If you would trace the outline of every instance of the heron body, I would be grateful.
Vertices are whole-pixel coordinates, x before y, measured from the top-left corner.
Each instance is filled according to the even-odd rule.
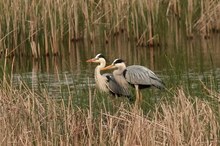
[[[112,74],[108,73],[102,74],[101,75],[100,70],[104,68],[106,64],[106,61],[103,55],[101,54],[97,54],[96,57],[88,60],[86,61],[89,62],[99,63],[95,69],[95,77],[96,87],[102,92],[106,92],[110,93],[115,96],[124,96],[130,98],[130,92],[128,90],[124,90],[117,82]]]
[[[118,83],[115,79],[113,75],[109,73],[105,73],[105,74],[102,75],[105,76],[106,76],[107,80],[107,86],[109,90],[109,91],[112,95],[120,97],[120,96],[124,96],[130,98],[131,98],[130,92],[126,90],[123,89]]]
[[[154,72],[147,68],[143,66],[137,65],[131,65],[133,66],[129,66],[124,70],[123,75],[125,79],[129,84],[135,86],[133,85],[138,85],[140,90],[141,89],[148,88],[152,86],[156,87],[160,89],[162,89],[164,88],[164,84],[161,79],[156,76]]]
[[[101,69],[104,70],[114,68],[118,68],[112,72],[115,79],[118,83],[124,90],[129,91],[129,84],[136,88],[136,96],[138,99],[142,98],[140,93],[140,89],[147,88],[153,86],[157,87],[157,88],[161,89],[165,88],[164,84],[161,79],[156,76],[154,72],[147,68],[143,66],[138,65],[134,65],[126,67],[125,62],[121,59],[116,59],[111,63],[113,64]]]

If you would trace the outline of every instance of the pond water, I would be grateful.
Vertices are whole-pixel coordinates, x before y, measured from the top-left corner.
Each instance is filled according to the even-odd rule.
[[[116,58],[121,58],[126,61],[127,65],[138,64],[148,67],[156,73],[165,83],[168,90],[174,88],[183,86],[191,92],[199,95],[201,92],[201,82],[204,82],[208,87],[213,88],[219,91],[220,85],[220,35],[215,34],[209,39],[205,40],[198,37],[191,40],[184,39],[180,37],[176,37],[169,38],[158,46],[154,47],[137,47],[135,43],[122,36],[114,37],[111,39],[110,43],[106,43],[103,41],[98,41],[94,43],[80,42],[72,42],[70,51],[54,57],[43,57],[37,60],[33,59],[30,57],[16,57],[13,59],[8,58],[7,63],[11,68],[12,75],[11,82],[13,87],[20,88],[25,84],[33,90],[37,92],[47,92],[52,97],[57,98],[61,98],[69,96],[83,96],[88,97],[88,85],[94,89],[94,70],[97,64],[86,63],[86,60],[92,58],[99,53],[103,53],[107,59],[107,64],[110,64]],[[145,96],[153,96],[148,92],[161,92],[157,90],[151,89],[149,90],[144,90]],[[64,47],[67,51],[69,49]]]
[[[155,39],[159,40],[159,45],[154,47],[141,47],[136,44],[133,38],[128,38],[125,32],[109,38],[108,43],[101,36],[97,36],[97,40],[92,43],[90,41],[64,42],[60,45],[60,49],[62,52],[57,56],[42,57],[36,60],[31,57],[20,57],[8,58],[6,63],[12,86],[16,88],[24,88],[23,85],[27,86],[32,90],[38,92],[47,92],[52,98],[64,98],[68,96],[75,97],[80,97],[79,100],[82,104],[82,100],[86,100],[89,98],[82,98],[88,96],[90,86],[93,92],[95,88],[94,77],[94,70],[97,64],[86,63],[86,60],[95,57],[97,53],[102,53],[107,59],[107,64],[110,64],[115,58],[121,58],[126,61],[127,66],[128,65],[138,64],[147,67],[155,72],[165,83],[168,90],[174,89],[178,87],[183,87],[192,94],[198,95],[202,95],[202,82],[208,87],[219,91],[220,87],[220,34],[217,33],[211,34],[209,39],[205,39],[195,35],[192,39],[188,39],[180,27],[177,21],[170,19],[168,28],[161,28],[159,34],[155,36]],[[161,91],[152,89],[147,89],[143,91],[145,98],[159,94],[159,96]],[[3,63],[5,57],[1,57]]]

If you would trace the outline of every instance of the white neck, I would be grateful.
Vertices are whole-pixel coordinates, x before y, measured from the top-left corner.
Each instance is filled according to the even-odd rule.
[[[126,65],[123,63],[117,66],[117,70],[116,70],[112,73],[116,75],[117,74],[118,75],[122,75],[125,69],[126,69]]]
[[[113,75],[116,81],[126,90],[128,90],[129,85],[124,76],[123,73],[124,72],[126,68],[125,64],[121,64],[121,65],[116,67],[119,68],[113,71]]]
[[[107,79],[101,75],[100,70],[105,67],[106,63],[105,61],[101,61],[99,65],[95,68],[95,77],[96,85],[101,91],[108,92],[108,90],[106,86]]]
[[[95,76],[99,75],[98,76],[100,75],[101,77],[100,70],[106,66],[106,62],[105,61],[101,61],[99,65],[95,68]]]

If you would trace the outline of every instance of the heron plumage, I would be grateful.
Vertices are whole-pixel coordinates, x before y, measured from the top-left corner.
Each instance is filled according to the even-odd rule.
[[[135,88],[136,92],[136,99],[135,106],[142,98],[142,96],[140,92],[140,89],[147,88],[153,86],[154,86],[160,89],[164,89],[165,87],[165,86],[161,79],[156,76],[154,72],[147,68],[143,66],[138,65],[134,65],[126,67],[124,60],[120,59],[115,59],[112,64],[102,69],[103,70],[111,69],[115,68],[117,69],[113,71],[113,75],[118,84],[127,92],[129,91],[129,84],[133,86]]]
[[[121,96],[129,97],[130,99],[130,93],[126,90],[123,89],[118,83],[115,79],[112,74],[108,73],[106,73],[102,75],[105,76],[107,79],[107,83],[108,81],[107,87],[109,90],[111,94],[115,95],[120,97]]]
[[[147,68],[143,66],[137,65],[127,66],[123,73],[124,77],[129,84],[132,84],[142,86],[142,88],[146,88],[152,86],[154,86],[158,88],[162,89],[164,88],[164,84],[161,79],[156,76],[154,72]]]
[[[112,74],[108,73],[102,74],[100,72],[101,69],[105,67],[106,63],[105,57],[101,54],[97,54],[96,57],[91,59],[87,60],[87,62],[92,62],[99,63],[95,69],[95,79],[96,85],[99,90],[103,92],[108,92],[114,95],[115,96],[124,96],[130,98],[130,92],[127,92],[129,91],[123,89],[117,82]]]

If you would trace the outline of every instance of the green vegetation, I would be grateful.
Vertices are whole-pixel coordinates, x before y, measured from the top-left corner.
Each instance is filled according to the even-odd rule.
[[[18,54],[22,55],[27,54],[31,54],[36,58],[44,55],[55,54],[62,52],[61,42],[64,42],[70,46],[71,41],[77,41],[81,39],[85,39],[93,42],[97,37],[105,39],[103,41],[109,42],[110,37],[123,33],[127,38],[136,40],[137,45],[153,45],[159,43],[161,35],[168,27],[172,27],[169,22],[173,19],[177,20],[177,24],[185,30],[187,37],[193,37],[194,32],[201,34],[204,37],[209,37],[210,31],[213,30],[216,32],[220,30],[219,19],[219,6],[220,4],[218,0],[187,0],[183,1],[173,0],[135,0],[131,1],[119,0],[108,1],[100,0],[99,1],[91,0],[84,1],[78,0],[44,0],[16,1],[9,0],[0,2],[0,47],[2,51],[8,49],[9,55],[14,54]]]
[[[220,107],[218,103],[220,99],[220,95],[204,87],[206,94],[211,98],[212,102],[195,97],[191,97],[190,95],[186,95],[183,89],[176,89],[172,91],[173,97],[168,97],[164,96],[161,100],[152,105],[152,110],[145,111],[141,108],[134,108],[132,103],[126,102],[119,102],[116,98],[118,104],[112,104],[110,99],[105,98],[106,102],[97,95],[93,95],[90,88],[88,94],[82,98],[88,98],[88,102],[85,108],[77,107],[74,103],[75,97],[69,97],[66,99],[56,99],[52,98],[45,92],[39,93],[35,93],[25,86],[20,90],[14,89],[5,83],[6,87],[1,87],[0,96],[1,110],[0,108],[1,118],[0,122],[1,126],[0,140],[1,145],[85,145],[192,145],[196,146],[207,145],[219,145],[219,113]],[[110,110],[107,106],[111,106],[114,110]],[[96,100],[103,100],[103,102],[96,102]],[[215,101],[215,108],[211,103]]]

